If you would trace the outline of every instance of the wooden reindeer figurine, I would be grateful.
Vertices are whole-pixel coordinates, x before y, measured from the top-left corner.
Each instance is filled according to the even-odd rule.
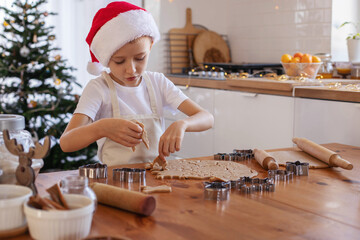
[[[48,153],[50,149],[50,138],[47,136],[44,141],[43,145],[37,142],[35,144],[35,148],[31,146],[26,154],[22,145],[17,143],[16,139],[10,139],[10,136],[8,130],[3,130],[3,136],[5,145],[9,152],[19,157],[19,165],[17,168],[15,173],[18,183],[24,186],[30,187],[33,191],[33,195],[37,195],[37,190],[35,184],[35,173],[32,167],[31,168],[33,158],[38,159],[44,158]]]

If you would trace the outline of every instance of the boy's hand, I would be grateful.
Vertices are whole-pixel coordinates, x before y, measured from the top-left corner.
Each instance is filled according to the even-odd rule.
[[[137,124],[129,120],[109,118],[105,120],[103,130],[105,134],[104,135],[114,141],[127,147],[133,147],[140,143],[141,141],[142,128]]]
[[[173,152],[178,151],[181,149],[181,145],[184,135],[184,133],[186,129],[186,125],[184,121],[180,120],[178,120],[171,124],[160,138],[159,145],[159,157],[164,161],[165,161],[165,157],[170,155],[170,153],[175,153]]]

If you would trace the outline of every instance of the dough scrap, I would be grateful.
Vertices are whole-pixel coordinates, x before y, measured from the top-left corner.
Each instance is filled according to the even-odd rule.
[[[158,186],[141,186],[141,188],[142,192],[147,193],[167,193],[172,192],[172,188],[170,186],[166,185],[162,185]]]
[[[245,176],[252,177],[258,175],[256,171],[251,169],[243,164],[230,161],[199,160],[189,160],[182,159],[178,160],[169,160],[166,169],[159,170],[158,168],[154,169],[155,165],[153,165],[152,174],[156,174],[156,179],[163,179],[167,178],[174,179],[182,179],[217,180],[223,181],[236,180],[240,178]]]

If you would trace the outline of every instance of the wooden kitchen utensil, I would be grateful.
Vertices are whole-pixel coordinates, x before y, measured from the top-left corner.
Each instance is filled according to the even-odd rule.
[[[194,67],[190,60],[192,59],[192,51],[193,43],[194,39],[198,33],[205,31],[204,29],[196,28],[192,23],[192,13],[191,8],[186,8],[186,25],[182,28],[176,28],[170,29],[168,33],[169,35],[170,65],[171,73],[182,73],[182,68]]]
[[[278,164],[274,158],[266,152],[264,150],[254,149],[254,156],[258,163],[266,170],[276,170],[279,168]]]
[[[196,63],[201,66],[205,62],[213,62],[230,63],[230,51],[228,46],[226,42],[220,35],[215,32],[211,31],[205,31],[198,34],[194,41],[193,49],[193,53],[194,57]]]
[[[302,150],[333,167],[340,167],[344,169],[350,170],[354,167],[353,166],[350,162],[346,160],[341,158],[338,154],[330,150],[311,141],[305,138],[293,138],[293,142]]]
[[[147,195],[142,193],[121,188],[101,183],[93,182],[90,186],[96,194],[97,200],[98,202],[103,204],[108,205],[147,216],[151,215],[155,209],[156,205],[156,201],[154,197],[150,195]]]

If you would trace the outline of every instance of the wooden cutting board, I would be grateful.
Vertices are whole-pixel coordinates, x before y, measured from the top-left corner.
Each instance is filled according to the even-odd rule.
[[[206,30],[197,28],[192,24],[192,13],[191,8],[186,8],[186,25],[182,28],[176,28],[170,29],[168,33],[169,35],[170,65],[171,73],[182,73],[182,69],[188,67],[194,67],[193,63],[192,48],[194,40],[197,35]]]
[[[211,63],[213,62],[230,63],[230,51],[228,46],[226,42],[220,35],[215,32],[211,31],[204,31],[199,33],[197,37],[195,38],[193,48],[193,52],[194,58],[196,63],[201,66],[205,62]]]

